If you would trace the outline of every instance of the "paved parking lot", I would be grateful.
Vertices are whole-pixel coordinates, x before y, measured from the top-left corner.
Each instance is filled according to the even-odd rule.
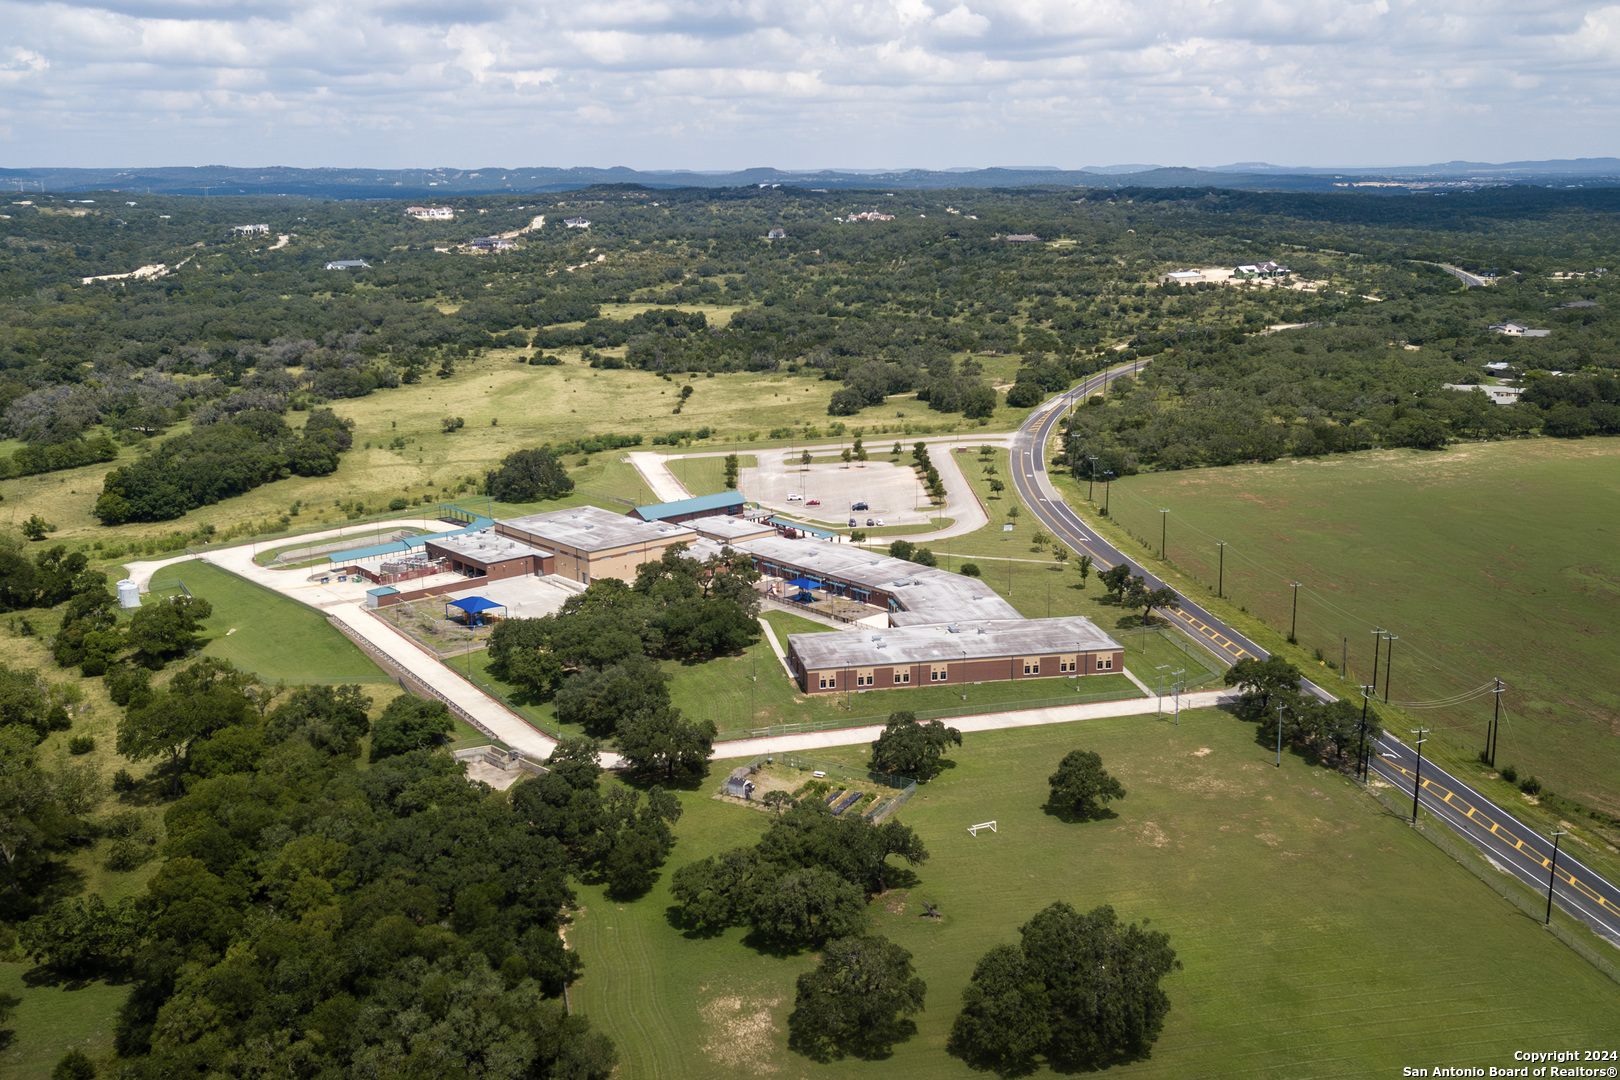
[[[886,525],[927,524],[934,516],[947,516],[943,510],[929,505],[912,469],[885,461],[870,461],[863,466],[838,463],[814,464],[805,469],[797,464],[784,464],[780,453],[761,453],[758,467],[741,470],[740,489],[745,496],[773,509],[833,525],[846,525],[852,515],[864,526],[867,517],[884,519]],[[821,506],[809,506],[786,498],[790,494],[803,494],[805,501],[820,499]],[[862,501],[870,505],[867,511],[850,512],[851,504]]]

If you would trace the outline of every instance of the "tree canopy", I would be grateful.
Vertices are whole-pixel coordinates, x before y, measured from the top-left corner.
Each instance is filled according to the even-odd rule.
[[[1081,820],[1101,816],[1111,800],[1124,798],[1127,793],[1122,784],[1104,769],[1100,755],[1095,752],[1077,749],[1068,753],[1059,764],[1057,771],[1049,777],[1050,793],[1049,804],[1063,813]]]
[[[963,745],[961,733],[938,720],[919,723],[912,711],[898,711],[890,714],[881,735],[872,745],[873,767],[876,771],[900,775],[923,782],[933,779],[941,770],[941,759],[947,747]]]

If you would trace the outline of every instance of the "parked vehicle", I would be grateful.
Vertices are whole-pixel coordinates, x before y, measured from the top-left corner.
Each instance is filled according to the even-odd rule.
[[[820,506],[821,504],[820,500],[816,499],[811,499],[806,502],[806,506]]]
[[[864,511],[869,509],[868,503],[864,501],[859,501],[852,504],[851,509],[854,511]]]
[[[875,523],[874,519],[868,518],[866,521],[866,525],[869,527],[874,527]]]
[[[883,518],[877,518],[876,521],[876,527],[883,527],[885,523]]]
[[[858,521],[853,517],[848,520],[848,527],[854,528],[858,526]]]
[[[803,496],[797,493],[789,493],[786,498],[788,502],[802,501]]]

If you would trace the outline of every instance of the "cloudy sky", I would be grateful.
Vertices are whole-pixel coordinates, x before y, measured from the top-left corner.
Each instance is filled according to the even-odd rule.
[[[0,0],[0,165],[149,166],[169,164],[430,166],[625,165],[638,168],[845,167],[1271,163],[1336,166],[1620,155],[1620,3],[1542,0],[504,0]]]

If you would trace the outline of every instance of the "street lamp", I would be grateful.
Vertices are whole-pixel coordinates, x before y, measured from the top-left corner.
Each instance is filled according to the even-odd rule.
[[[1421,782],[1422,745],[1427,741],[1422,736],[1429,730],[1421,728],[1410,732],[1415,736],[1419,736],[1416,741],[1417,751],[1417,759],[1414,783],[1413,815],[1412,822],[1416,824],[1417,820]]]
[[[1156,696],[1156,716],[1162,716],[1162,688],[1164,673],[1168,667],[1167,663],[1166,665],[1157,665],[1155,669],[1159,672],[1158,679],[1158,684]]]
[[[1283,706],[1279,702],[1278,707],[1277,738],[1276,759],[1276,767],[1280,768],[1280,757],[1282,737],[1282,712]]]
[[[1179,699],[1182,688],[1182,677],[1185,673],[1185,669],[1181,669],[1171,673],[1176,680],[1175,687],[1175,724],[1179,727]]]
[[[1567,830],[1557,830],[1551,833],[1555,843],[1549,876],[1548,899],[1545,920],[1545,924],[1550,924],[1550,920],[1556,871],[1556,863],[1559,850],[1559,840],[1561,836],[1567,834]]]

